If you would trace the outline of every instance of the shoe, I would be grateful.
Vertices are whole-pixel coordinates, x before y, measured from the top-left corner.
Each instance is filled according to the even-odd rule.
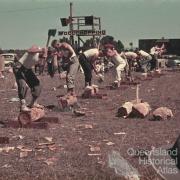
[[[32,110],[25,105],[21,105],[20,111],[29,112]]]
[[[27,108],[26,101],[25,99],[21,99],[20,101],[21,103],[20,107],[20,111],[25,111],[28,112],[32,110],[28,107]]]

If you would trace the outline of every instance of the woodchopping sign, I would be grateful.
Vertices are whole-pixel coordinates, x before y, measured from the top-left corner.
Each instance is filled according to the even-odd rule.
[[[70,35],[73,36],[71,35],[84,36],[95,36],[106,35],[106,31],[104,30],[74,30],[72,31],[58,31],[58,34],[59,36],[64,35],[62,36],[66,35]]]

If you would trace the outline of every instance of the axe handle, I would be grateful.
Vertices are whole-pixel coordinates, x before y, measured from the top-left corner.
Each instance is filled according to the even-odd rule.
[[[51,36],[48,36],[47,43],[46,42],[46,47],[50,46],[49,45],[50,40]]]

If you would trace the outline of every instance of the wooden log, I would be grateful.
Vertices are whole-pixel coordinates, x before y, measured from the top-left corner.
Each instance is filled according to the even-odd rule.
[[[94,92],[96,95],[99,91],[99,89],[97,85],[92,85],[92,86],[94,90]]]
[[[141,79],[143,80],[147,79],[148,75],[147,73],[141,73]]]
[[[132,112],[133,104],[132,102],[125,102],[118,110],[117,116],[120,117],[125,117],[130,116],[128,115]]]
[[[81,116],[85,116],[87,114],[85,112],[78,110],[74,110],[73,112],[75,116],[80,117]]]
[[[169,108],[165,107],[159,107],[161,108],[157,108],[153,113],[153,119],[156,120],[167,120],[172,118],[173,117],[173,113],[172,112]]]
[[[23,112],[25,111],[19,113],[18,119],[19,123],[23,126],[29,124],[30,124],[35,121],[37,121],[41,118],[44,117],[45,113],[44,109],[38,108],[34,108],[36,107],[30,109],[32,110],[29,112]]]
[[[162,74],[162,73],[161,69],[156,69],[155,72],[155,74]]]
[[[87,86],[85,89],[83,94],[82,95],[83,98],[91,98],[95,96],[97,94],[98,94],[99,91],[98,86],[94,85],[90,86]]]
[[[130,117],[142,118],[146,117],[149,113],[151,109],[149,104],[145,102],[143,103],[137,103],[133,105],[132,111],[130,115],[132,116]]]
[[[95,94],[94,89],[92,86],[87,86],[84,91],[82,95],[83,98],[90,98]]]
[[[62,79],[66,79],[67,75],[67,74],[66,70],[65,72],[60,73],[59,78]]]
[[[77,104],[77,97],[72,95],[67,95],[63,96],[58,99],[58,103],[60,107],[60,109],[64,110],[65,109],[73,106]]]

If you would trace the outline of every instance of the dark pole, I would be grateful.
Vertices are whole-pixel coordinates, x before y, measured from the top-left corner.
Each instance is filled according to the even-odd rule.
[[[73,24],[72,19],[73,21],[72,16],[73,18],[72,12],[72,8],[73,4],[74,3],[70,2],[70,14],[69,19],[70,21],[69,26],[69,30],[72,31],[73,31]],[[70,42],[73,47],[74,45],[74,39],[73,35],[70,35]]]

